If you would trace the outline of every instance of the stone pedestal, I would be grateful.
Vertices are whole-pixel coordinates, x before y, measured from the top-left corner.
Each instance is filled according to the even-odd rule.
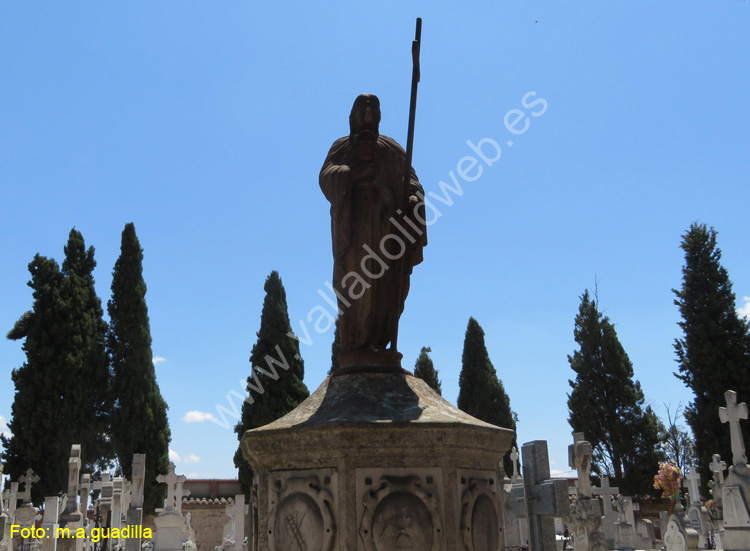
[[[244,454],[257,475],[257,523],[248,551],[388,551],[399,549],[418,551],[449,551],[468,548],[474,551],[493,551],[502,544],[499,463],[512,441],[513,431],[484,423],[456,409],[421,380],[404,373],[353,373],[330,377],[298,408],[270,425],[246,432],[241,443]]]
[[[190,539],[190,531],[183,516],[174,509],[165,511],[154,519],[156,527],[156,534],[154,547],[155,551],[184,551],[183,544],[187,543]]]
[[[750,468],[744,464],[734,464],[722,487],[723,523],[723,529],[721,533],[721,540],[725,551],[745,550],[750,549]]]

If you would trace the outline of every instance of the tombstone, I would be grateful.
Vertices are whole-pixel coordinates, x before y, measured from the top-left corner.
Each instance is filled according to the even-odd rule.
[[[90,494],[91,486],[90,474],[84,474],[81,478],[81,482],[79,488],[80,509],[83,516],[84,525],[88,522],[87,514],[88,510],[89,494]]]
[[[131,473],[130,496],[130,504],[126,513],[126,523],[134,537],[127,538],[125,541],[125,551],[141,551],[141,531],[143,515],[143,505],[145,470],[145,454],[134,454]]]
[[[72,445],[68,466],[69,472],[67,491],[67,500],[64,510],[60,516],[60,523],[61,527],[69,528],[71,532],[78,528],[83,526],[83,514],[79,509],[77,501],[81,462],[81,446],[77,444]]]
[[[519,454],[516,447],[514,446],[511,451],[510,456],[512,463],[513,467],[513,471],[511,479],[511,484],[518,484],[519,475],[518,464]]]
[[[607,549],[611,550],[615,549],[615,525],[617,521],[617,515],[612,507],[611,495],[619,494],[619,488],[610,486],[608,477],[602,477],[600,483],[600,487],[594,487],[592,491],[594,495],[601,496],[604,519],[603,525],[605,536]]]
[[[666,533],[661,537],[665,546],[665,551],[697,551],[700,549],[699,544],[699,534],[692,526],[685,513],[684,508],[680,500],[677,500],[672,513],[667,524]]]
[[[114,490],[112,477],[110,473],[102,473],[102,476],[100,484],[99,509],[99,514],[101,518],[101,526],[107,526],[110,524],[110,520],[112,505],[112,501]],[[95,490],[97,485],[95,484]]]
[[[15,513],[17,509],[18,498],[19,494],[18,492],[19,482],[11,482],[9,491],[7,512],[12,524],[15,518]]]
[[[527,522],[523,483],[517,483],[503,489],[501,503],[503,512],[504,536],[505,547],[510,548],[520,547],[528,544],[528,526]]]
[[[44,517],[42,527],[48,537],[42,539],[41,548],[42,551],[56,551],[57,547],[57,530],[59,526],[59,518],[62,513],[62,505],[63,501],[58,497],[49,497],[45,498]]]
[[[635,547],[635,530],[633,522],[629,522],[628,512],[633,519],[632,498],[620,495],[617,500],[618,512],[618,519],[614,526],[615,530],[615,549],[625,551],[632,551]],[[628,508],[628,502],[631,506]]]
[[[719,415],[722,422],[729,424],[733,459],[733,465],[730,469],[722,488],[723,522],[723,528],[721,532],[721,541],[725,551],[734,551],[750,549],[750,468],[748,468],[744,445],[740,428],[740,420],[748,419],[748,410],[745,403],[738,404],[735,391],[728,390],[725,394],[727,408],[720,408]]]
[[[169,462],[169,472],[165,475],[159,475],[155,478],[158,482],[167,484],[167,496],[164,502],[164,508],[156,510],[160,513],[154,520],[157,527],[154,551],[183,551],[191,540],[191,532],[176,504],[176,496],[182,493],[182,485],[187,478],[182,475],[176,475],[174,462]]]
[[[225,513],[229,518],[227,534],[224,540],[224,551],[242,551],[245,538],[245,519],[249,509],[245,502],[245,498],[244,494],[237,494],[234,499],[227,504]]]
[[[11,526],[13,523],[13,518],[10,511],[11,491],[10,489],[5,489],[2,493],[1,499],[2,505],[0,505],[0,551],[10,551],[12,544],[10,535],[11,531]],[[13,501],[15,501],[17,486],[15,491],[13,493]]]
[[[569,507],[567,481],[563,479],[551,479],[546,441],[534,441],[522,445],[524,489],[526,505],[526,515],[528,520],[530,548],[535,551],[556,551],[556,542],[554,522],[555,517],[569,516]]]
[[[602,515],[598,500],[593,497],[593,491],[590,478],[590,467],[592,455],[592,445],[586,441],[583,433],[573,432],[574,443],[568,447],[569,466],[577,471],[576,490],[576,497],[570,505],[571,509],[569,521],[574,548],[578,551],[606,551],[606,541],[602,524]]]
[[[25,475],[19,476],[19,482],[24,484],[24,491],[18,494],[18,497],[21,501],[21,506],[17,508],[15,512],[14,523],[22,528],[30,528],[34,527],[36,518],[38,511],[31,503],[31,493],[32,485],[40,480],[38,476],[34,474],[33,470],[28,469]]]

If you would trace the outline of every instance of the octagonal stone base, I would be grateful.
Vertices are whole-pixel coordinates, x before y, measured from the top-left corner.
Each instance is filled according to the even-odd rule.
[[[502,478],[500,463],[511,442],[514,432],[479,421],[452,406],[420,379],[404,373],[355,373],[330,377],[298,408],[271,424],[246,432],[242,440],[243,452],[256,474],[257,499],[254,504],[253,534],[248,551],[451,551],[459,549],[474,551],[495,551],[502,540],[500,489]]]

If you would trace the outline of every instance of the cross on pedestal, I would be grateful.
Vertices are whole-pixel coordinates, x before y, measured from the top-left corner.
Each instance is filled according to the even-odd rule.
[[[592,455],[592,445],[586,441],[583,432],[573,432],[574,444],[568,446],[569,466],[577,471],[577,480],[576,487],[579,498],[592,498],[592,488],[589,474]]]
[[[225,514],[231,519],[232,531],[232,537],[235,541],[234,549],[241,549],[244,538],[245,515],[248,513],[248,507],[245,503],[245,498],[244,494],[237,494],[233,502],[226,505]]]
[[[554,525],[554,517],[565,517],[569,515],[569,506],[567,486],[567,481],[563,479],[550,479],[550,471],[547,447],[547,441],[534,441],[523,445],[522,449],[523,465],[524,488],[530,544],[531,549],[535,551],[556,551],[556,545]]]
[[[689,468],[689,472],[686,477],[689,487],[689,496],[692,503],[700,503],[700,495],[699,491],[700,481],[700,475],[696,466],[692,466]]]
[[[726,469],[726,462],[722,461],[719,454],[714,454],[712,457],[712,461],[711,468],[714,475],[714,482],[715,482],[721,485],[724,481],[724,476],[723,474]]]
[[[617,520],[617,513],[613,510],[611,498],[613,494],[619,494],[619,488],[610,486],[609,477],[602,477],[600,480],[600,487],[593,487],[593,494],[602,497],[602,503],[605,520],[604,525],[605,536],[608,541],[608,548],[612,548],[615,538],[614,527]]]
[[[730,429],[731,444],[733,456],[733,465],[746,465],[747,461],[743,439],[740,427],[740,419],[748,420],[748,409],[746,403],[737,404],[737,397],[736,392],[729,390],[725,394],[725,398],[728,406],[719,408],[719,416],[722,423],[729,423]]]
[[[515,445],[512,449],[510,456],[512,462],[513,468],[513,473],[511,479],[512,484],[515,484],[518,478],[518,462],[519,454]]]
[[[169,463],[169,472],[165,475],[158,475],[156,478],[157,482],[167,484],[167,497],[164,502],[164,510],[174,510],[176,507],[176,496],[179,492],[181,500],[182,494],[182,484],[188,479],[182,475],[176,475],[175,470],[175,464],[172,462]]]
[[[31,500],[31,491],[32,485],[39,481],[41,479],[34,472],[30,467],[26,472],[26,474],[19,477],[19,483],[25,483],[25,487],[23,492],[18,495],[18,499],[22,499],[22,504],[25,505],[30,504]]]

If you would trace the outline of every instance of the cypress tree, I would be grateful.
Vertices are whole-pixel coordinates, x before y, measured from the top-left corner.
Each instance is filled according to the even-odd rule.
[[[338,359],[338,355],[340,352],[340,339],[338,326],[339,320],[337,319],[334,326],[334,338],[332,343],[331,352],[331,367],[328,373],[329,376],[333,374],[339,367]]]
[[[103,471],[110,465],[114,455],[107,433],[111,406],[109,362],[106,351],[107,324],[102,320],[103,312],[101,302],[95,291],[93,271],[96,266],[93,246],[86,249],[83,237],[79,231],[72,229],[65,250],[65,259],[62,266],[61,298],[66,306],[63,325],[68,334],[63,349],[58,351],[66,365],[64,369],[66,375],[62,383],[65,397],[59,417],[61,422],[70,425],[71,435],[71,444],[82,444],[83,469],[93,471]]]
[[[682,289],[674,291],[682,319],[679,323],[684,335],[675,341],[675,347],[679,372],[676,376],[695,393],[694,401],[686,408],[685,417],[694,434],[696,455],[703,481],[711,478],[710,467],[713,454],[719,454],[724,458],[731,458],[731,447],[728,427],[720,422],[718,408],[726,405],[724,395],[727,390],[737,391],[739,401],[750,401],[750,337],[748,324],[736,311],[736,300],[727,271],[721,264],[721,252],[717,245],[717,232],[703,224],[694,223],[682,237],[681,247],[685,254],[685,263],[682,272]],[[750,426],[744,422],[742,429],[745,442],[750,442]]]
[[[248,396],[243,403],[241,420],[234,429],[240,441],[246,431],[269,424],[292,410],[310,395],[304,381],[304,363],[301,357],[298,340],[289,336],[292,332],[289,318],[285,291],[281,280],[277,271],[272,271],[264,285],[265,294],[257,340],[250,355],[251,373],[247,380],[247,388]],[[239,480],[244,494],[250,495],[253,477],[253,471],[242,455],[242,449],[238,447],[234,457],[234,462],[239,471]]]
[[[516,430],[516,414],[511,410],[510,401],[491,361],[486,348],[484,331],[476,320],[472,316],[468,323],[465,338],[462,359],[462,368],[459,379],[460,388],[457,405],[459,409],[483,421],[505,428]],[[504,470],[510,476],[513,471],[512,461],[510,457],[511,449],[517,446],[515,434],[510,448],[503,458]]]
[[[579,347],[568,360],[576,376],[575,381],[569,381],[572,391],[568,396],[569,422],[574,431],[583,432],[593,448],[592,469],[599,474],[613,474],[623,493],[632,495],[650,493],[652,476],[658,470],[660,422],[650,407],[644,409],[644,395],[639,382],[633,380],[633,366],[618,338],[614,327],[607,317],[603,316],[587,289],[582,296],[578,314],[575,319],[574,337]]]
[[[54,495],[67,490],[67,466],[71,444],[82,444],[83,469],[91,472],[107,467],[112,459],[111,447],[106,437],[109,408],[109,367],[104,345],[106,325],[102,319],[101,303],[95,292],[93,272],[96,265],[93,247],[86,249],[82,234],[73,228],[65,248],[65,258],[61,271],[54,260],[37,255],[29,266],[33,278],[29,284],[34,291],[34,310],[23,315],[7,336],[13,340],[25,339],[23,347],[27,357],[26,364],[12,374],[16,389],[10,426],[12,437],[5,444],[8,450],[8,472],[16,478],[30,467],[40,476],[40,483],[34,486],[32,498],[37,504],[47,495]]]
[[[432,360],[429,355],[431,348],[427,347],[422,347],[420,354],[415,363],[414,376],[422,379],[434,390],[442,396],[441,383],[438,377],[438,372],[435,368]]]
[[[168,472],[168,447],[171,437],[167,416],[167,405],[162,397],[157,383],[152,356],[150,326],[145,296],[147,288],[142,275],[143,251],[138,240],[133,223],[128,223],[122,232],[121,253],[114,267],[112,283],[112,297],[108,304],[110,327],[107,343],[113,370],[113,395],[115,400],[111,425],[111,433],[115,451],[124,476],[130,477],[132,473],[132,456],[136,453],[146,453],[144,496],[144,509],[149,512],[162,505],[166,489],[155,481],[157,476]]]
[[[55,495],[64,488],[67,479],[65,453],[65,444],[70,448],[62,427],[58,425],[57,416],[62,407],[63,398],[60,392],[63,376],[57,350],[64,345],[64,335],[61,331],[60,317],[63,306],[60,294],[62,275],[56,261],[37,254],[29,265],[31,280],[27,283],[33,290],[33,308],[21,317],[7,335],[8,339],[17,340],[24,339],[22,347],[26,356],[24,364],[12,372],[15,393],[8,425],[11,437],[0,436],[5,450],[5,474],[16,480],[31,467],[40,477],[40,481],[32,487],[32,499],[35,504],[40,504],[46,495]]]

